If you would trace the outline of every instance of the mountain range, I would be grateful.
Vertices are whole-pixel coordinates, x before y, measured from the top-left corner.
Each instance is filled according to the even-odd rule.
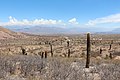
[[[88,32],[95,32],[93,29],[87,28],[71,27],[72,28],[63,27],[49,26],[51,27],[47,26],[38,26],[28,27],[14,26],[11,27],[7,26],[6,28],[10,29],[11,30],[16,32],[20,32],[34,34],[38,34],[39,36],[39,34],[41,35],[48,34],[46,35],[51,34],[78,34]]]
[[[20,32],[32,34],[42,35],[46,34],[44,35],[53,34],[79,34],[88,32],[102,34],[120,34],[120,28],[117,28],[111,31],[103,32],[97,31],[98,29],[93,28],[95,29],[91,28],[87,28],[73,27],[69,28],[63,27],[49,26],[51,27],[47,26],[35,26],[31,27],[27,26],[11,26],[13,27],[10,26],[5,27],[11,30],[16,32]]]

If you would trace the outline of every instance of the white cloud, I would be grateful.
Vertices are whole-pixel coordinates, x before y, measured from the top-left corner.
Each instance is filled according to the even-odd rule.
[[[46,19],[36,19],[31,21],[26,19],[24,19],[20,21],[15,18],[11,16],[10,15],[9,20],[8,22],[0,22],[0,25],[3,26],[18,26],[16,25],[21,26],[27,26],[25,25],[30,26],[43,25],[56,25],[61,24],[59,25],[63,25],[65,24],[61,21],[63,20],[56,20],[48,19],[50,20]]]
[[[87,24],[85,25],[89,25],[93,26],[98,24],[111,23],[120,23],[120,13],[118,14],[116,14],[104,17],[100,18],[96,18],[95,20],[89,20]]]
[[[11,23],[15,23],[18,22],[17,19],[16,19],[11,16],[10,15],[9,19]]]
[[[29,26],[30,27],[30,26],[41,26],[41,25],[47,25],[47,26],[56,26],[56,27],[62,27],[63,28],[72,26],[71,27],[76,27],[77,26],[77,27],[81,25],[78,25],[79,23],[77,21],[76,18],[72,18],[72,19],[70,19],[68,22],[64,22],[62,20],[52,20],[52,19],[35,19],[35,20],[28,20],[28,19],[18,20],[15,18],[11,16],[9,17],[9,21],[8,22],[0,22],[0,26]],[[76,25],[77,24],[77,25]]]
[[[73,18],[68,21],[68,22],[72,24],[79,24],[76,19],[77,18]]]

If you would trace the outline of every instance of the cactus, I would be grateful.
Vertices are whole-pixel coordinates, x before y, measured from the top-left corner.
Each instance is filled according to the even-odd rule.
[[[42,59],[44,56],[44,52],[42,52],[41,57]]]
[[[90,33],[87,33],[87,51],[86,64],[86,68],[89,68],[90,60]]]
[[[22,52],[23,55],[27,55],[26,50],[23,48],[21,48]]]
[[[100,48],[100,54],[102,54],[102,48]]]
[[[68,49],[68,59],[70,56],[70,49]]]
[[[51,57],[53,57],[53,50],[52,45],[53,44],[49,43],[50,47]]]
[[[47,58],[47,51],[45,51],[45,58]]]
[[[68,59],[70,56],[70,51],[69,46],[70,40],[67,40],[67,44],[68,50]]]
[[[111,60],[113,57],[111,52],[109,56]]]
[[[69,40],[67,40],[67,47],[69,47]]]
[[[109,50],[111,50],[112,44],[110,44]]]
[[[9,47],[8,50],[9,51],[11,51]]]

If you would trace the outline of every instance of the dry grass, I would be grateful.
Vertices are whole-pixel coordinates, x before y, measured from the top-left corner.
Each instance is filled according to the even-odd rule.
[[[102,38],[102,40],[92,40],[91,51],[91,59],[90,68],[88,69],[85,68],[85,64],[86,60],[85,61],[86,55],[86,37],[85,35],[75,36],[71,36],[73,35],[67,37],[70,39],[70,47],[71,53],[70,58],[67,57],[67,53],[68,47],[65,45],[67,45],[66,40],[63,36],[30,36],[29,38],[23,39],[16,39],[0,40],[0,80],[120,80],[120,60],[115,60],[115,56],[119,56],[120,48],[120,44],[119,46],[120,40],[120,35],[92,35],[91,39],[95,38],[96,39]],[[41,59],[41,52],[45,51],[49,52],[48,53],[48,57],[46,60],[45,58]],[[50,54],[50,49],[49,42],[52,42],[54,57],[52,58]],[[21,49],[22,46],[26,51],[27,55],[23,55]],[[113,41],[112,48],[113,49],[109,50],[109,46],[111,42],[112,39]],[[110,51],[113,55],[113,59],[109,59],[109,55]],[[103,51],[101,55],[100,53],[100,49],[101,47]]]
[[[0,62],[1,60],[0,67],[0,79],[3,80],[69,80],[67,79],[72,80],[119,80],[120,78],[119,76],[120,72],[120,63],[119,61],[109,60],[101,60],[91,59],[91,61],[90,68],[88,69],[85,68],[85,61],[84,59],[74,58],[69,58],[71,59],[65,58],[55,58],[41,59],[40,57],[36,56],[2,56],[4,57],[0,57]],[[16,68],[19,67],[20,69]],[[14,78],[16,79],[11,79]]]

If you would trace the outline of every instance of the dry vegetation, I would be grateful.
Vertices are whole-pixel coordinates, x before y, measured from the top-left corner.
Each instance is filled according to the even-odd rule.
[[[120,80],[120,52],[120,36],[119,34],[109,35],[100,35],[96,34],[91,35],[91,51],[90,68],[85,68],[86,58],[86,51],[87,53],[86,44],[87,44],[86,35],[82,34],[83,35],[70,35],[62,36],[64,35],[56,36],[41,36],[29,35],[29,37],[18,39],[1,39],[0,42],[0,80]],[[53,57],[52,55],[53,52]]]

